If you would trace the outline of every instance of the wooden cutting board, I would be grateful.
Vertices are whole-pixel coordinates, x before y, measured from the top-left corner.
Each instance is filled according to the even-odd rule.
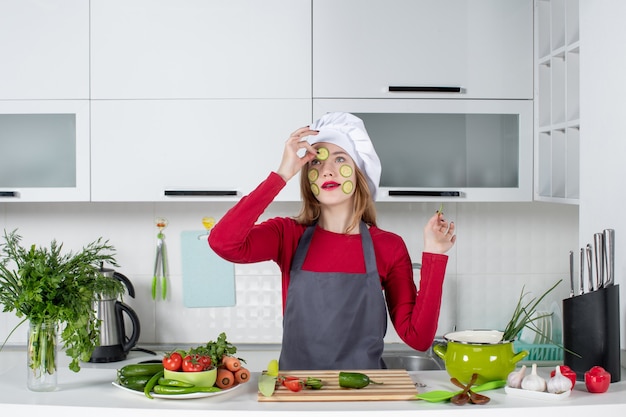
[[[338,376],[340,371],[332,370],[288,371],[281,371],[281,375],[297,376],[303,378],[309,377],[320,378],[324,383],[323,388],[318,390],[304,389],[298,392],[292,392],[283,386],[277,387],[272,397],[266,397],[258,392],[258,402],[291,402],[334,401],[377,401],[414,400],[418,392],[414,383],[406,370],[353,370],[345,372],[358,372],[366,374],[374,381],[384,383],[380,385],[372,384],[360,389],[351,389],[339,387]]]

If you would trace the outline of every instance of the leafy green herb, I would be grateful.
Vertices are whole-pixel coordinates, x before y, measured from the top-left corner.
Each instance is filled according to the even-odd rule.
[[[188,353],[193,354],[197,354],[209,356],[211,359],[211,363],[217,365],[221,364],[222,358],[225,355],[230,356],[234,356],[238,348],[227,340],[226,334],[222,332],[218,337],[216,341],[210,341],[205,345],[199,346],[190,350]],[[240,361],[245,362],[242,358],[238,358]]]
[[[523,287],[517,304],[512,316],[505,329],[502,340],[507,341],[513,341],[525,326],[540,334],[540,330],[533,322],[540,319],[545,316],[533,317],[537,307],[542,300],[553,290],[559,285],[562,280],[559,280],[549,289],[538,298],[533,298],[529,301],[525,303],[524,299],[529,294],[524,292],[524,287]]]
[[[20,245],[21,237],[14,231],[8,234],[5,229],[4,236],[5,243],[0,244],[0,301],[4,312],[15,312],[16,316],[24,319],[10,332],[1,349],[17,327],[28,320],[33,324],[58,323],[62,329],[61,338],[67,355],[72,359],[68,368],[77,373],[80,369],[79,361],[88,361],[99,341],[99,324],[93,305],[94,298],[102,294],[118,296],[124,293],[123,284],[97,272],[105,262],[114,266],[118,266],[114,258],[114,248],[101,238],[88,244],[79,252],[62,254],[62,245],[53,240],[49,248],[32,246],[25,248]],[[43,365],[49,369],[45,352],[36,352],[32,365],[33,369],[38,369]]]

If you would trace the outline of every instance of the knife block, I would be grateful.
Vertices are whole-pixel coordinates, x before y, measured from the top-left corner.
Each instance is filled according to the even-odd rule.
[[[620,330],[619,285],[612,285],[597,290],[563,300],[563,344],[566,350],[564,354],[564,364],[576,372],[577,380],[583,381],[585,372],[597,365],[602,367],[611,374],[611,382],[619,382],[621,377],[620,358]]]

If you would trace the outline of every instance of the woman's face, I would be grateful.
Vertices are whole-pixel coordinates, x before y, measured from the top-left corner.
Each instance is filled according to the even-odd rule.
[[[351,199],[354,194],[355,185],[356,183],[355,164],[351,157],[340,147],[331,143],[321,142],[314,145],[318,152],[318,157],[309,163],[308,170],[308,178],[311,190],[320,203],[327,204],[335,204],[346,201]]]

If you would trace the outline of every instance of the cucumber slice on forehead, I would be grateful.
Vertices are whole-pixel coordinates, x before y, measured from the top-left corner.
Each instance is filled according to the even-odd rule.
[[[317,155],[317,159],[322,161],[328,159],[329,155],[329,151],[328,149],[324,147],[321,147],[317,149],[318,153]]]

